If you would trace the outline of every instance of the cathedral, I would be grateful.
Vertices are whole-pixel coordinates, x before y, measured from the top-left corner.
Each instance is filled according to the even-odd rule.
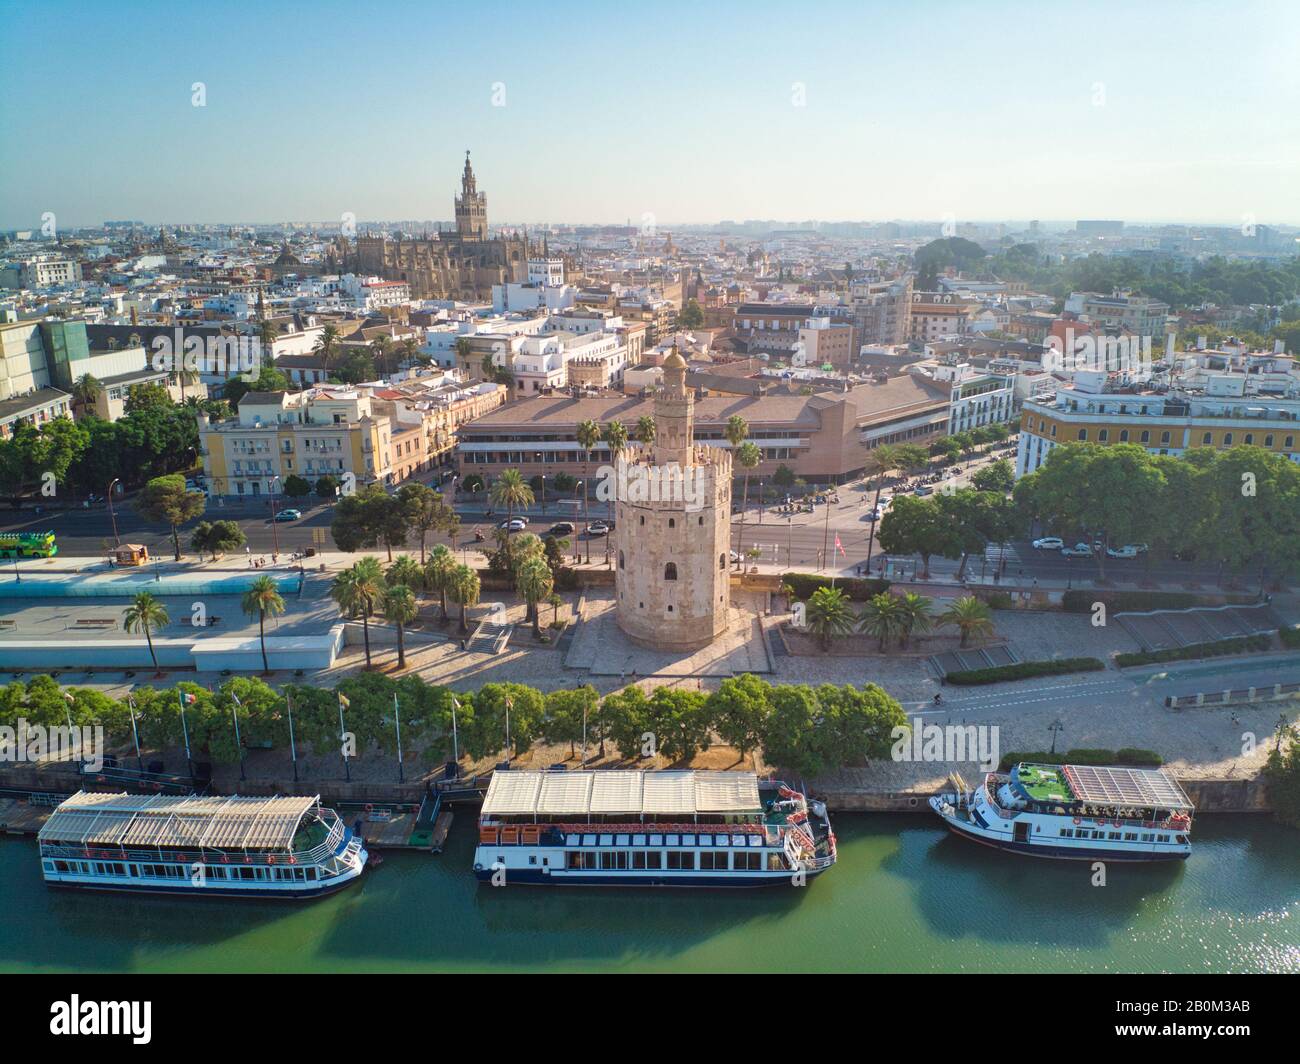
[[[343,256],[343,271],[409,282],[413,299],[453,299],[477,302],[491,300],[493,284],[527,281],[529,256],[540,254],[541,248],[529,246],[526,229],[522,235],[489,237],[485,192],[479,191],[467,150],[460,194],[455,197],[455,233],[439,230],[436,234],[405,238],[382,235],[357,235],[355,246]]]

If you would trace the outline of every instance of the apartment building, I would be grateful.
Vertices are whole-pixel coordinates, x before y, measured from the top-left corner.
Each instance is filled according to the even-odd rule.
[[[947,293],[937,292],[914,292],[912,296],[909,327],[910,342],[923,344],[970,332],[972,315],[981,308],[977,302]]]
[[[1078,370],[1071,384],[1058,386],[1051,396],[1025,400],[1016,466],[1017,477],[1036,471],[1058,444],[1073,441],[1104,444],[1135,443],[1156,454],[1176,455],[1197,447],[1224,449],[1239,445],[1258,446],[1300,462],[1300,378],[1293,359],[1284,355],[1258,355],[1234,357],[1222,352],[1207,352],[1179,360],[1179,366],[1168,376],[1143,385],[1127,384],[1119,374]]]
[[[1071,293],[1064,305],[1065,312],[1083,316],[1095,324],[1140,336],[1163,337],[1166,331],[1166,323],[1170,309],[1169,304],[1129,292],[1115,292],[1108,296],[1089,292]]]
[[[849,308],[858,331],[857,344],[871,346],[891,346],[907,343],[910,338],[910,323],[912,299],[912,278],[910,274],[893,280],[855,282],[849,286]]]
[[[240,399],[236,418],[212,423],[203,413],[198,415],[200,445],[210,495],[255,496],[281,493],[284,480],[294,474],[313,482],[326,475],[341,480],[351,473],[357,486],[386,480],[391,472],[393,418],[374,409],[376,402],[366,391],[342,388],[315,388],[300,392],[248,392]]]

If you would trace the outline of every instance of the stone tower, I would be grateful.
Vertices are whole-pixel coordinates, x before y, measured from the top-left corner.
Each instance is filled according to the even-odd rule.
[[[455,212],[457,231],[462,240],[477,241],[486,241],[488,231],[486,205],[486,194],[477,191],[476,180],[470,161],[470,154],[467,150],[462,179],[462,193],[455,198]]]
[[[635,644],[666,651],[691,651],[706,646],[727,631],[730,615],[728,550],[730,535],[732,460],[729,451],[693,443],[693,396],[686,386],[686,363],[676,351],[664,360],[664,386],[655,398],[656,439],[651,447],[632,447],[620,454],[615,465],[616,492],[614,541],[616,565],[616,615],[620,628]]]

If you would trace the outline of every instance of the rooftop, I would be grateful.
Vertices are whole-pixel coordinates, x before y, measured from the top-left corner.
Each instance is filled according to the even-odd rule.
[[[483,816],[502,815],[582,816],[589,815],[679,815],[739,813],[758,813],[761,809],[756,776],[751,773],[727,772],[614,770],[555,773],[512,770],[494,773],[482,808]]]
[[[118,845],[129,848],[169,847],[188,849],[239,850],[284,850],[290,847],[303,816],[319,802],[319,797],[174,797],[82,792],[67,799],[56,809],[39,833],[40,842],[91,845]]]

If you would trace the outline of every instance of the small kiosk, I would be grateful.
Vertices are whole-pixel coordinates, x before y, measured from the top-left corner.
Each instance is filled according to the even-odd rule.
[[[123,566],[140,566],[146,564],[149,559],[149,553],[146,545],[140,544],[121,544],[113,550],[113,558],[116,565]]]

